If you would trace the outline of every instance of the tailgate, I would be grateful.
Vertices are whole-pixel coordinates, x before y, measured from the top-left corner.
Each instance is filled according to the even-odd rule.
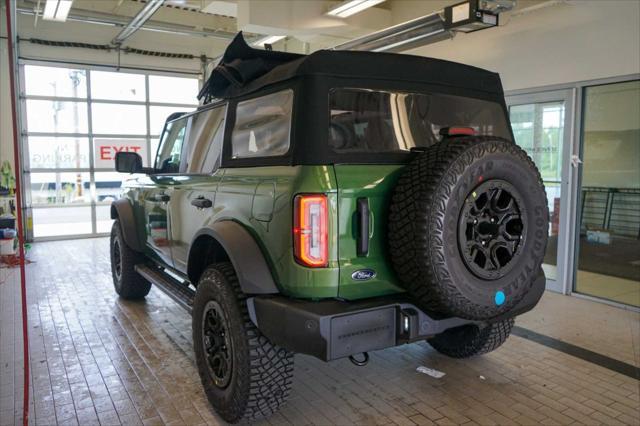
[[[334,169],[338,188],[338,253],[340,272],[339,297],[347,299],[355,299],[378,296],[403,291],[398,285],[388,254],[387,245],[387,223],[388,209],[395,184],[403,165],[335,165]],[[362,235],[366,223],[368,217],[368,235]]]

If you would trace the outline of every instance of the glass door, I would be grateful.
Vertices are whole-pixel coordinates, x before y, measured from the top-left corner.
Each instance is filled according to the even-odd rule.
[[[633,306],[640,307],[640,81],[631,81],[591,86],[584,89],[584,107],[582,131],[582,149],[584,162],[581,177],[581,197],[578,214],[580,219],[575,287],[576,292]]]
[[[568,224],[570,217],[568,210],[572,197],[569,183],[571,175],[570,164],[573,105],[573,90],[558,91],[512,96],[506,98],[515,140],[531,157],[540,171],[546,190],[550,215],[549,239],[543,265],[547,280],[547,289],[564,293],[568,291],[566,283],[568,245],[571,240],[568,235],[573,231]]]

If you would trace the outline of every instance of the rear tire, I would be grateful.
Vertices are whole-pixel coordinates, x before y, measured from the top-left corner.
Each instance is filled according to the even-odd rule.
[[[246,297],[241,290],[233,266],[229,263],[220,263],[209,266],[203,273],[199,281],[193,306],[192,321],[193,337],[197,368],[208,400],[222,418],[229,423],[235,423],[241,420],[253,421],[270,416],[285,402],[289,395],[292,382],[293,368],[293,354],[285,349],[272,344],[255,326],[251,321],[247,310]]]
[[[514,319],[510,319],[491,324],[481,328],[476,325],[466,325],[450,329],[426,341],[439,352],[453,358],[467,358],[488,353],[500,347],[508,338],[514,324]]]
[[[152,284],[138,274],[135,270],[135,265],[146,262],[145,256],[129,247],[124,240],[119,220],[117,218],[113,224],[111,233],[110,244],[110,254],[112,274],[115,290],[120,297],[129,300],[138,300],[144,298],[149,292]]]

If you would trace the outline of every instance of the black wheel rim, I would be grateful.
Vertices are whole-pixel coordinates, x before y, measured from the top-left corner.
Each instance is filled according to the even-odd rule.
[[[114,239],[112,247],[112,262],[114,274],[118,283],[120,279],[122,271],[122,265],[121,252],[120,245],[118,239]]]
[[[478,277],[487,280],[493,280],[501,278],[511,270],[521,253],[527,229],[526,217],[524,210],[524,203],[520,194],[513,185],[505,181],[499,180],[489,180],[475,188],[467,197],[461,212],[459,222],[458,241],[463,260],[468,269]]]
[[[215,301],[209,301],[205,307],[202,322],[202,337],[206,360],[210,375],[215,385],[220,388],[226,388],[230,382],[233,364],[232,359],[232,345],[228,331],[228,327],[226,318],[219,304]]]

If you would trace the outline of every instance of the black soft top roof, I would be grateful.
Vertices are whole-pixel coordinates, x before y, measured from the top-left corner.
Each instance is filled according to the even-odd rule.
[[[298,77],[311,75],[341,77],[357,79],[375,79],[410,82],[448,86],[502,95],[503,91],[498,74],[483,69],[449,61],[411,55],[373,52],[320,50],[308,55],[254,49],[247,45],[240,31],[229,45],[222,58],[201,90],[199,98],[205,98],[205,103],[214,98],[231,98],[250,93],[272,84]]]

